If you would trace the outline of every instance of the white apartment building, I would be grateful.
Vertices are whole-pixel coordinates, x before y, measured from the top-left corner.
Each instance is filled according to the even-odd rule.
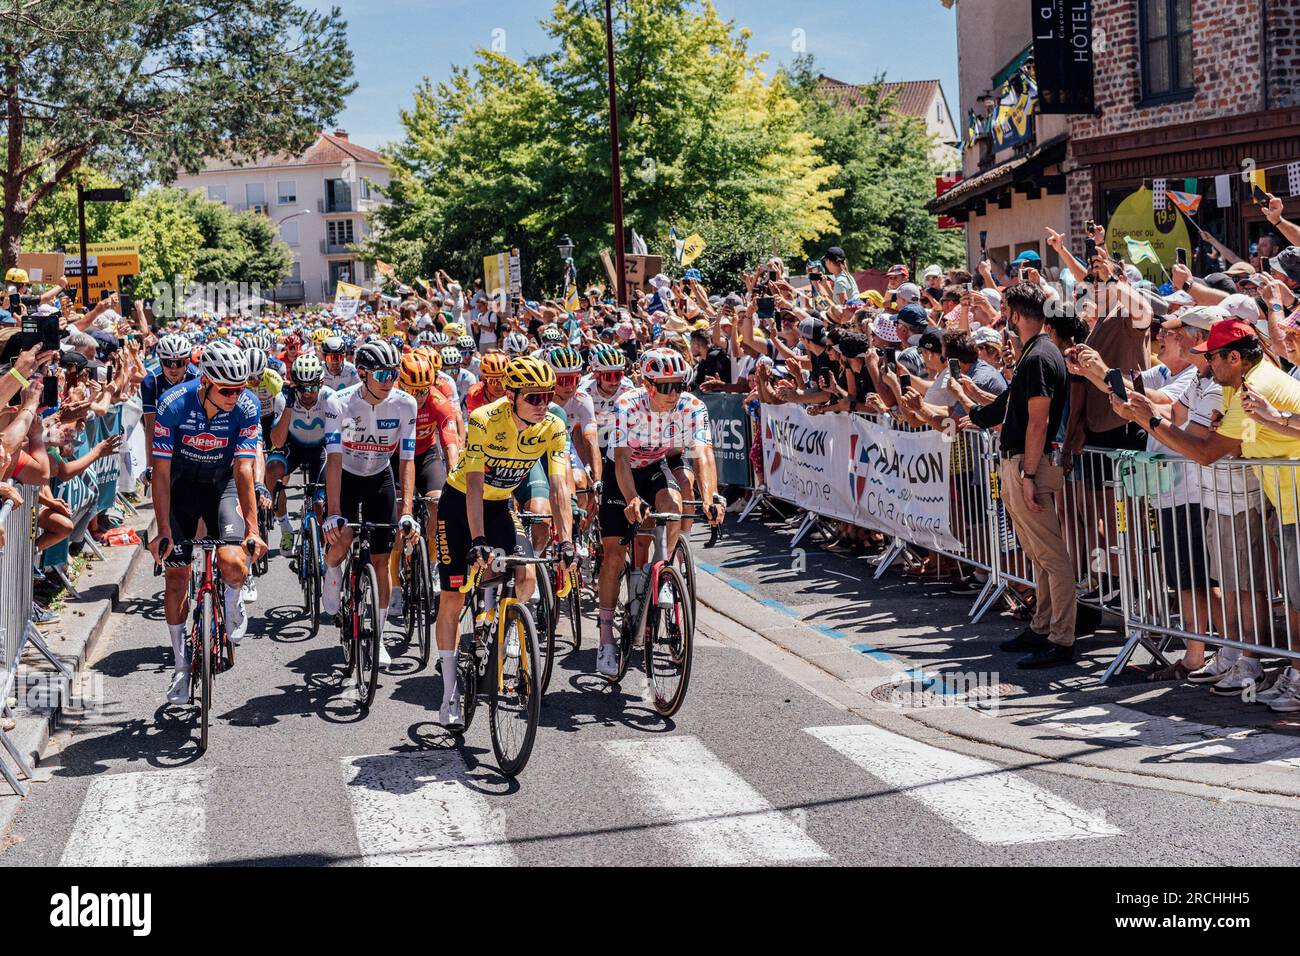
[[[385,201],[378,190],[389,184],[389,169],[380,153],[350,142],[346,131],[338,128],[332,133],[319,133],[316,142],[301,155],[269,157],[240,166],[228,161],[211,161],[196,175],[180,175],[173,185],[180,188],[202,190],[209,199],[225,203],[236,211],[260,211],[277,223],[282,240],[295,252],[291,276],[273,291],[263,290],[263,295],[285,305],[332,301],[337,281],[365,284],[374,279],[372,268],[364,265],[350,248],[370,233],[366,215]]]
[[[885,82],[881,84],[883,93],[894,95],[894,111],[901,115],[921,120],[935,140],[932,156],[937,166],[944,171],[954,171],[960,168],[960,157],[956,148],[960,138],[939,80]],[[858,105],[865,101],[866,91],[872,84],[854,85],[820,74],[817,91],[847,108]]]

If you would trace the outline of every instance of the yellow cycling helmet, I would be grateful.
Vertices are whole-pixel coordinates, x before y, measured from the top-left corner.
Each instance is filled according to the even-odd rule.
[[[399,386],[406,391],[426,391],[432,386],[436,374],[426,355],[416,351],[412,351],[405,354],[402,358],[399,375]]]
[[[442,331],[452,340],[456,339],[458,336],[466,334],[464,325],[458,323],[447,323]]]
[[[29,284],[29,278],[28,273],[24,269],[16,267],[12,267],[5,273],[5,282],[20,284]]]
[[[311,333],[311,341],[316,345],[320,345],[331,334],[329,330],[324,328],[319,328]]]
[[[555,374],[552,368],[544,362],[531,356],[522,356],[510,360],[505,375],[504,386],[510,390],[535,389],[554,389],[556,383]]]
[[[510,358],[504,352],[492,351],[482,357],[479,371],[482,378],[499,377],[505,374],[510,363]]]
[[[225,326],[219,326],[216,330],[216,334],[218,338],[226,338],[229,334],[229,329]]]

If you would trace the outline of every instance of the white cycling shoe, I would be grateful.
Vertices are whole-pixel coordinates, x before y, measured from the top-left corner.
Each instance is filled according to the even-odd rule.
[[[232,644],[238,646],[246,634],[248,623],[248,616],[242,591],[233,613],[229,613],[227,623],[227,636]]]
[[[599,646],[597,660],[597,670],[600,675],[609,678],[618,677],[618,649],[616,645],[611,644]]]
[[[244,602],[249,604],[257,602],[258,594],[255,576],[250,573],[241,588],[241,597]]]
[[[444,728],[452,732],[459,732],[464,730],[463,709],[461,695],[457,694],[450,703],[440,708],[439,721]]]
[[[183,670],[175,670],[166,696],[168,703],[176,705],[184,705],[189,703],[189,686],[190,682],[189,665],[187,660]]]
[[[381,636],[378,640],[378,646],[379,664],[381,668],[386,668],[392,664],[392,659],[384,641]]]

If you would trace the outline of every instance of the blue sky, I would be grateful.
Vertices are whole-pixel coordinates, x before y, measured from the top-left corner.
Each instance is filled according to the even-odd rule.
[[[548,0],[339,0],[332,3],[308,1],[321,10],[337,4],[349,24],[358,85],[339,121],[354,141],[375,148],[401,137],[399,110],[410,105],[412,90],[422,76],[443,80],[453,66],[471,63],[476,49],[491,46],[494,30],[503,29],[507,54],[518,57],[546,51],[549,41],[536,24],[552,9]],[[945,9],[939,0],[826,0],[816,5],[788,0],[714,0],[720,15],[752,30],[751,49],[769,52],[771,69],[793,59],[792,36],[802,29],[808,52],[813,53],[822,72],[846,82],[866,82],[882,71],[889,80],[940,79],[951,110],[956,111],[957,71],[955,11]]]

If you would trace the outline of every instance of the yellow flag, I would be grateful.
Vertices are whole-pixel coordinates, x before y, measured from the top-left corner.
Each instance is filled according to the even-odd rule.
[[[706,244],[702,237],[697,233],[693,233],[684,240],[681,261],[682,266],[689,266],[703,251]]]
[[[576,284],[570,284],[566,290],[564,305],[566,309],[571,312],[577,312],[581,306],[581,303]]]
[[[1265,169],[1257,169],[1251,171],[1250,176],[1250,180],[1253,187],[1257,187],[1261,192],[1267,192],[1267,178]],[[1252,191],[1252,199],[1254,202],[1253,189]]]

